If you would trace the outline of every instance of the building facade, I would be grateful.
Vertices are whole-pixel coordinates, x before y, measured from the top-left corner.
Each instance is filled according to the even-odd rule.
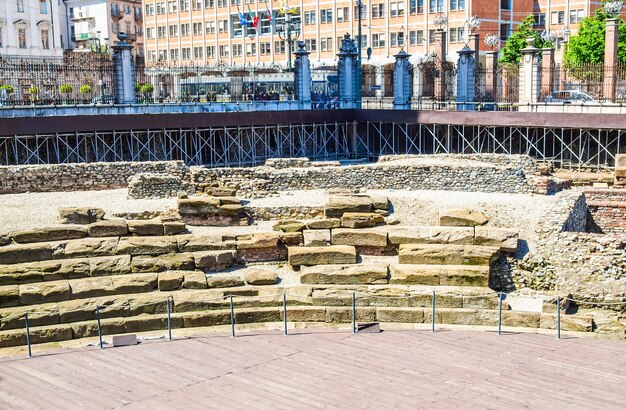
[[[69,46],[68,36],[63,32],[66,24],[65,15],[65,3],[61,0],[2,0],[0,4],[0,56],[4,57],[62,59],[63,50]]]
[[[133,44],[135,55],[142,57],[144,53],[143,26],[143,13],[141,0],[66,0],[68,28],[72,42],[71,47],[76,51],[93,51],[100,47],[105,50],[116,43],[118,33],[123,32],[128,35],[127,42]]]

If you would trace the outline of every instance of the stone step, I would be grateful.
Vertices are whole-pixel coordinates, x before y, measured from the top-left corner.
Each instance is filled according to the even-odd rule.
[[[304,267],[301,270],[301,283],[306,284],[384,284],[388,283],[388,275],[387,264],[373,264],[369,265],[359,264],[350,264],[348,265],[320,265]]]
[[[390,274],[390,283],[410,285],[456,286],[477,286],[488,287],[490,270],[489,266],[453,265],[393,264],[389,266]]]
[[[30,331],[31,343],[36,344],[98,336],[98,330],[96,320],[78,322],[41,326],[31,326]],[[107,338],[115,334],[167,330],[167,315],[162,313],[153,313],[130,317],[101,318],[101,333]],[[376,321],[384,323],[431,323],[432,317],[430,308],[378,307],[359,307],[356,311],[356,321]],[[352,322],[352,307],[287,306],[287,320],[291,322],[316,322],[334,324]],[[441,308],[436,311],[435,322],[441,325],[497,326],[498,318],[498,310]],[[203,311],[179,312],[175,309],[171,316],[171,328],[192,328],[225,325],[230,324],[230,311],[226,309]],[[503,326],[549,329],[554,329],[555,314],[545,314],[534,312],[525,312],[503,311],[502,316]],[[282,322],[283,318],[283,309],[279,306],[269,307],[243,308],[238,306],[235,310],[235,324]],[[588,316],[575,316],[563,315],[561,319],[561,330],[588,332],[592,330],[592,318]],[[26,345],[26,329],[0,330],[0,348]]]
[[[354,246],[338,245],[331,246],[313,247],[288,247],[288,260],[290,265],[296,266],[307,265],[305,266],[316,265],[343,264],[356,264],[356,250]]]
[[[483,265],[488,266],[498,258],[499,254],[499,248],[491,246],[435,244],[401,244],[399,251],[399,264],[406,264],[437,265]]]

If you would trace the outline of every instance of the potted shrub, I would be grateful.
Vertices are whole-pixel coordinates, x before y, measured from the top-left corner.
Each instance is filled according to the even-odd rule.
[[[154,86],[150,83],[145,83],[147,84],[143,84],[140,88],[141,94],[143,95],[145,102],[152,102],[152,94],[154,91]]]
[[[69,100],[68,96],[73,92],[73,87],[69,84],[62,84],[59,88],[60,93],[64,96],[64,104],[69,104]]]
[[[92,92],[92,88],[91,85],[87,84],[83,84],[80,88],[79,90],[80,94],[84,96],[83,100],[89,100],[89,97]]]
[[[37,86],[31,85],[28,90],[28,91],[30,95],[31,101],[34,105],[38,100],[38,97],[39,89]]]

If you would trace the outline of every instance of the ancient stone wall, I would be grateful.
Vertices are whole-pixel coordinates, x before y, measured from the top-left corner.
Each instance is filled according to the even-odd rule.
[[[585,191],[589,213],[589,222],[592,227],[594,232],[605,233],[626,234],[626,189],[590,189]]]
[[[165,174],[182,179],[186,178],[188,169],[182,161],[171,161],[167,162],[133,162],[69,164],[14,166],[0,166],[0,194],[12,193],[93,190],[120,188],[127,187],[129,177],[144,173],[152,173]]]
[[[530,173],[534,173],[538,171],[537,163],[529,156],[525,155],[493,154],[436,154],[435,157],[443,159],[459,159],[491,163],[500,166],[519,168],[524,170]],[[395,161],[405,159],[433,158],[433,155],[418,155],[406,154],[404,155],[383,155],[378,158],[378,162],[384,162]]]
[[[131,198],[160,198],[175,197],[181,194],[189,195],[195,192],[194,188],[190,183],[183,179],[183,175],[177,175],[150,173],[143,173],[129,177],[128,186],[128,196]]]

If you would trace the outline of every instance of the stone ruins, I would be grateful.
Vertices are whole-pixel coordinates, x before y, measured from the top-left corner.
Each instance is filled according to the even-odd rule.
[[[158,163],[113,163],[0,167],[0,192],[6,194],[40,191],[77,191],[127,188],[128,202],[175,198],[175,208],[111,214],[102,207],[85,207],[82,203],[56,210],[59,218],[42,227],[7,231],[0,225],[0,347],[23,346],[26,342],[25,317],[28,313],[31,343],[56,342],[98,335],[94,309],[99,306],[104,335],[164,330],[167,326],[167,307],[171,300],[173,328],[190,328],[230,324],[229,295],[234,295],[236,324],[279,322],[283,320],[283,293],[287,301],[289,322],[344,324],[351,322],[353,293],[357,299],[357,321],[426,324],[432,322],[432,291],[436,291],[436,323],[444,325],[497,326],[500,291],[503,295],[502,325],[519,328],[555,329],[560,308],[562,330],[592,333],[599,337],[626,338],[626,220],[621,210],[626,208],[626,189],[572,186],[569,180],[550,175],[550,169],[523,155],[489,155],[383,156],[373,163],[312,162],[305,158],[268,160],[264,166],[233,168],[186,167],[182,162]]]

